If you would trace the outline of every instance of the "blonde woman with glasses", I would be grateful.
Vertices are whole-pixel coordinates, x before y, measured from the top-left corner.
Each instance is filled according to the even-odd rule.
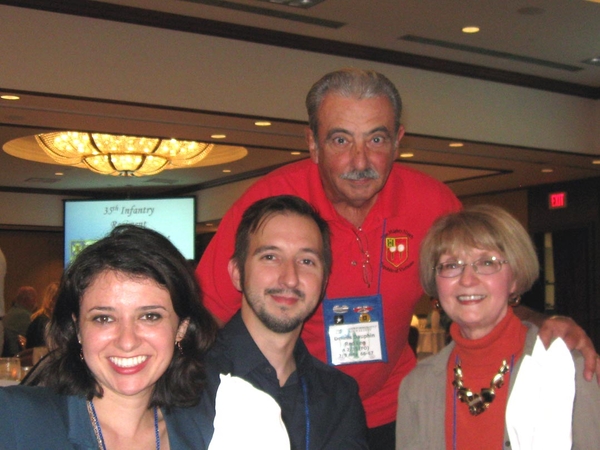
[[[595,383],[583,380],[583,358],[579,352],[570,353],[559,338],[546,351],[537,339],[538,328],[518,319],[510,307],[519,303],[521,295],[530,289],[538,276],[539,264],[531,239],[517,220],[501,208],[479,205],[441,217],[433,225],[421,245],[420,276],[424,289],[453,321],[449,331],[453,341],[439,353],[422,361],[403,381],[400,388],[396,440],[396,449],[503,449],[566,448],[585,449],[596,448],[600,439],[600,387]]]

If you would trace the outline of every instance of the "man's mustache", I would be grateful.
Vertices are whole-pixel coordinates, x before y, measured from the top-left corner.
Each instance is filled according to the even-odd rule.
[[[354,170],[340,175],[341,179],[357,181],[363,179],[377,179],[380,177],[377,171],[376,172],[373,168],[369,168],[364,170]]]
[[[292,295],[298,298],[304,300],[305,296],[304,292],[303,292],[298,289],[294,288],[290,289],[285,289],[272,288],[268,289],[265,289],[265,294],[268,295],[277,295],[288,296]]]

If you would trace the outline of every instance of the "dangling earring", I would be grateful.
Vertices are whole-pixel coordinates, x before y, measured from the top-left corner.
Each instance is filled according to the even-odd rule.
[[[81,341],[82,340],[78,339],[78,342],[80,346],[80,350],[79,355],[81,361],[84,362],[83,347],[82,349]]]
[[[514,295],[510,297],[508,303],[509,306],[515,307],[519,305],[521,301],[521,296],[517,295]]]
[[[433,305],[436,310],[441,311],[442,309],[442,307],[440,301],[437,299],[433,299]]]
[[[180,355],[183,355],[183,347],[182,349],[181,341],[176,341],[176,346],[178,350]]]

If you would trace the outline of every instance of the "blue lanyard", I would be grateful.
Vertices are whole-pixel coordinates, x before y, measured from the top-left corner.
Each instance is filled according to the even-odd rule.
[[[388,218],[384,219],[381,239],[380,258],[379,262],[378,281],[377,293],[379,294],[380,292],[381,280],[382,276],[382,272],[384,253],[384,249],[385,237],[387,226],[387,219]]]
[[[308,390],[307,386],[305,382],[304,377],[299,377],[299,378],[303,393],[305,414],[305,446],[306,450],[310,450],[310,418],[309,409]]]

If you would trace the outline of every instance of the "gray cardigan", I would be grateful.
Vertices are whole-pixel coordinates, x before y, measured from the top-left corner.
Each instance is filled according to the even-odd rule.
[[[451,343],[435,355],[421,361],[413,371],[405,378],[400,386],[396,427],[396,449],[441,450],[446,448],[445,439],[446,371],[449,357],[455,345]],[[585,450],[598,448],[600,444],[600,388],[595,380],[588,382],[583,379],[583,358],[579,352],[572,352],[576,370],[576,389],[573,416],[573,450]],[[524,355],[532,353],[538,331],[534,325],[524,322],[529,329],[527,333],[524,351]],[[504,449],[511,450],[507,431],[505,428]],[[512,389],[516,376],[511,376],[509,382],[509,396]],[[521,357],[516,364],[513,373],[518,374],[522,359]]]

